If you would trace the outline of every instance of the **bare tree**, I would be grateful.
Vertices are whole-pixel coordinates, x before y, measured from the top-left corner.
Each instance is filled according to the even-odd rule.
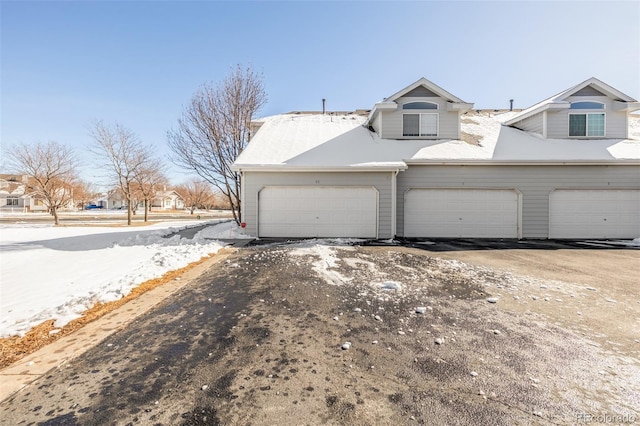
[[[197,179],[193,179],[174,188],[183,198],[185,205],[189,209],[191,214],[193,215],[196,208],[206,206],[208,202],[213,196],[210,186],[207,182]]]
[[[255,73],[250,67],[245,69],[238,65],[222,82],[215,86],[205,84],[195,94],[179,120],[177,130],[168,132],[168,141],[173,154],[173,160],[175,164],[195,173],[219,189],[229,201],[235,220],[239,225],[241,221],[240,188],[241,183],[239,174],[231,170],[232,164],[248,143],[250,132],[249,125],[254,115],[266,102],[267,98],[264,88],[262,75]]]
[[[21,144],[15,146],[6,153],[11,165],[20,173],[29,176],[32,190],[40,194],[50,213],[54,218],[55,224],[59,225],[58,210],[73,201],[73,186],[76,180],[76,170],[78,166],[78,161],[72,149],[60,143],[51,141],[47,143]]]
[[[121,192],[127,204],[127,224],[132,225],[132,202],[137,189],[136,180],[139,174],[150,165],[151,159],[150,149],[141,143],[134,133],[117,123],[111,126],[106,126],[101,122],[97,122],[91,131],[91,135],[95,141],[95,145],[90,149],[107,172],[111,181]]]
[[[135,180],[137,185],[136,194],[144,203],[144,221],[148,222],[148,213],[150,209],[150,204],[153,200],[161,187],[166,187],[168,180],[161,170],[157,160],[150,159],[147,165],[141,168],[135,176]]]
[[[209,210],[217,209],[218,210],[229,210],[230,208],[229,202],[227,198],[222,195],[218,190],[207,200],[207,206]]]
[[[73,202],[77,208],[83,209],[88,202],[93,200],[97,196],[98,192],[92,184],[80,179],[76,179],[73,184],[72,188],[73,194]]]

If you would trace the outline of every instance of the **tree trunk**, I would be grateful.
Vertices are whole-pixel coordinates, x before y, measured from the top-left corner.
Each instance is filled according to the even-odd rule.
[[[132,223],[132,212],[131,199],[127,200],[127,225],[131,225]]]
[[[53,214],[54,220],[55,225],[59,225],[59,217],[57,211],[57,210],[54,206],[53,208],[52,206],[51,211],[52,216]]]
[[[144,222],[147,222],[148,220],[148,201],[146,198],[144,201],[144,209],[145,207],[144,214]]]

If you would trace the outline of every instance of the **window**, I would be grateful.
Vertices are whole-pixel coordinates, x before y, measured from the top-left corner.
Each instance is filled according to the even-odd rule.
[[[438,114],[434,113],[422,113],[420,114],[403,114],[403,136],[438,136]]]
[[[569,114],[569,136],[584,136],[588,137],[605,136],[605,113],[586,113],[584,114]]]
[[[434,109],[438,109],[438,105],[436,103],[428,102],[411,102],[403,105],[403,109],[405,110],[412,109],[428,109],[432,110]]]
[[[19,205],[19,201],[18,198],[7,198],[6,202],[7,202],[6,206],[17,206]]]
[[[590,101],[580,101],[582,102],[577,102],[571,103],[570,109],[605,109],[605,105],[603,103]]]

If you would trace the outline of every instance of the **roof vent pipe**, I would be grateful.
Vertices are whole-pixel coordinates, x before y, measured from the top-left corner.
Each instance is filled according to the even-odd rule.
[[[513,111],[513,104],[514,100],[512,99],[510,99],[510,111]]]
[[[325,110],[326,100],[324,97],[322,100],[322,112],[323,116],[325,114]]]

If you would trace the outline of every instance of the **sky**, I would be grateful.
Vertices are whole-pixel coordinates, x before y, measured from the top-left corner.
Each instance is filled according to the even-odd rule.
[[[90,128],[97,121],[123,124],[167,162],[165,170],[174,184],[191,177],[170,163],[166,134],[175,127],[183,108],[202,84],[221,82],[236,65],[249,66],[263,75],[268,102],[258,113],[258,117],[303,110],[321,110],[323,97],[330,112],[370,108],[378,101],[424,77],[478,108],[508,108],[511,98],[515,108],[524,108],[594,76],[636,99],[640,99],[640,2],[636,1],[445,1],[292,1],[286,2],[264,1],[0,1],[0,143],[4,152],[14,144],[53,140],[73,147],[83,162],[82,176],[89,181],[100,181],[102,174],[91,164],[97,162],[87,149],[91,145]],[[0,159],[0,170],[7,163]]]

